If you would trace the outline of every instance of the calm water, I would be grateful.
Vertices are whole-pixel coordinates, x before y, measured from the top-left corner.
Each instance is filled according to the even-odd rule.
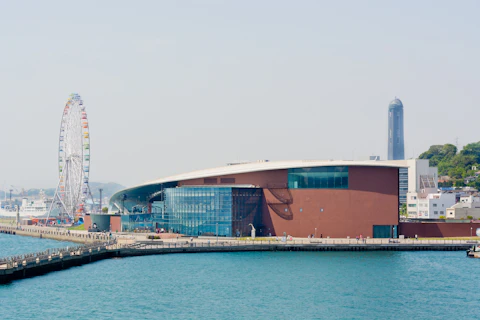
[[[44,319],[186,319],[204,318],[209,319],[379,319],[480,319],[479,298],[480,281],[477,275],[480,268],[480,259],[466,259],[464,251],[456,252],[289,252],[178,254],[106,260],[34,278],[17,281],[0,287],[1,319],[39,318]],[[6,251],[18,253],[46,248],[46,240],[0,235],[0,256]],[[59,242],[48,242],[57,248]]]

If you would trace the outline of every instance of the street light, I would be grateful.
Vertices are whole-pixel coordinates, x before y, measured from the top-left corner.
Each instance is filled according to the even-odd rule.
[[[127,198],[127,194],[123,194],[122,197],[122,214],[124,214],[124,211],[125,207],[124,203]]]

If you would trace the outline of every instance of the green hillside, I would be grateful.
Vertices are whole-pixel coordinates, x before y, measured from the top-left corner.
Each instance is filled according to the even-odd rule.
[[[465,145],[463,149],[458,153],[457,147],[451,144],[439,145],[432,145],[429,150],[423,153],[419,157],[419,159],[430,159],[430,167],[438,167],[438,172],[439,176],[448,176],[452,179],[450,181],[439,184],[439,186],[456,186],[460,187],[466,185],[478,188],[480,187],[480,178],[474,174],[480,170],[480,142],[476,142]],[[465,180],[471,180],[466,183]]]

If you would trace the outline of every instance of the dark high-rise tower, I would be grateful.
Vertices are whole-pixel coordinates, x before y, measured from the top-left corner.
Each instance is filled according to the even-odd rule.
[[[404,154],[404,125],[403,104],[399,99],[395,98],[389,105],[388,112],[388,160],[401,160],[405,159]]]

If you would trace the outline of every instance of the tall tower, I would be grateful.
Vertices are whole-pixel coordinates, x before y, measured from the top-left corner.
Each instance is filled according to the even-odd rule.
[[[404,160],[404,124],[403,105],[401,101],[396,97],[394,100],[390,102],[388,110],[388,160]]]

